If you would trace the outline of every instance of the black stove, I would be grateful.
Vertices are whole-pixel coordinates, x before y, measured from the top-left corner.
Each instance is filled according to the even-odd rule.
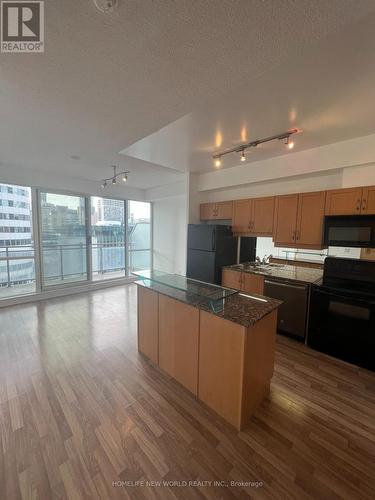
[[[324,264],[324,272],[322,281],[313,285],[311,290],[308,334],[306,343],[312,348],[362,367],[375,371],[375,261],[327,257]]]

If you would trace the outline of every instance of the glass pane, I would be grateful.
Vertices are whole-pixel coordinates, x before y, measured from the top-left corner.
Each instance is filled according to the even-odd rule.
[[[125,208],[124,201],[97,197],[91,197],[91,204],[92,249],[92,267],[94,280],[108,279],[125,276]]]
[[[12,296],[22,295],[35,292],[34,246],[32,223],[31,188],[6,184],[0,184],[0,299]]]
[[[41,226],[42,240],[43,274],[44,285],[54,285],[78,281],[87,280],[86,228],[85,217],[85,198],[81,197],[41,192]]]
[[[144,269],[150,269],[151,265],[151,206],[149,202],[128,201],[128,231],[129,253],[129,271]]]

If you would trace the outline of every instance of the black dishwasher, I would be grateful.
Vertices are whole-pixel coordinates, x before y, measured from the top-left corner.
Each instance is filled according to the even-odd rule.
[[[305,283],[272,278],[267,277],[264,282],[264,295],[269,297],[278,299],[283,302],[278,311],[278,331],[303,341],[305,340],[308,307],[309,285]]]

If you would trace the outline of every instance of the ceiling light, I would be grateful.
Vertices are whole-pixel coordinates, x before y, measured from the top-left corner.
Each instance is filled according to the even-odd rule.
[[[216,168],[221,166],[221,157],[228,154],[235,153],[241,153],[241,160],[243,163],[246,159],[245,153],[246,149],[251,147],[255,147],[261,144],[266,143],[277,140],[285,140],[288,149],[290,150],[294,148],[294,142],[289,140],[291,135],[300,131],[296,127],[280,134],[275,135],[255,140],[235,147],[227,150],[216,153],[213,156]]]
[[[117,185],[117,180],[120,176],[122,178],[123,182],[127,182],[128,178],[129,171],[124,171],[117,173],[117,166],[112,166],[113,170],[113,176],[112,176],[108,178],[102,179],[101,188],[103,189],[107,187],[109,183],[113,185]]]
[[[112,12],[117,8],[118,4],[118,0],[94,0],[94,3],[98,10],[103,13],[108,13]]]

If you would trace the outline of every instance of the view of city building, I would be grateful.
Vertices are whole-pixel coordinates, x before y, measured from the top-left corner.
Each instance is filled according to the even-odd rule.
[[[150,203],[95,197],[74,196],[41,191],[39,195],[39,226],[41,237],[40,260],[42,286],[55,286],[80,281],[109,279],[124,276],[135,270],[151,268],[151,208]],[[35,291],[35,262],[32,220],[31,188],[4,184],[0,184],[0,296],[10,296]],[[91,220],[87,222],[86,213],[91,214]]]
[[[35,274],[32,224],[31,192],[30,188],[17,186],[6,184],[0,184],[0,294],[2,288],[8,287],[10,282],[15,285],[26,285],[29,291],[35,290]]]

